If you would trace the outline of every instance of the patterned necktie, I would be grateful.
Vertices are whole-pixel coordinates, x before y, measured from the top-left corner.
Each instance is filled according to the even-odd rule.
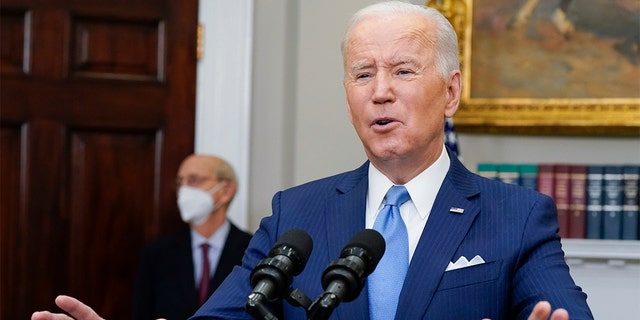
[[[374,229],[382,234],[386,243],[386,249],[384,254],[373,273],[368,277],[369,311],[372,320],[387,320],[394,319],[400,295],[407,271],[409,262],[408,245],[408,233],[404,222],[401,217],[399,207],[411,198],[404,186],[392,186],[388,191],[385,197],[385,203],[374,223]]]
[[[199,305],[202,305],[207,300],[208,296],[210,277],[209,272],[210,266],[208,256],[208,250],[210,246],[206,243],[201,245],[203,262],[202,275],[200,280],[199,289]]]

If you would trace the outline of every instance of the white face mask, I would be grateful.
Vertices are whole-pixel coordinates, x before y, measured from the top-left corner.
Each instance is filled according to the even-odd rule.
[[[220,207],[218,206],[214,202],[212,195],[223,187],[227,183],[223,182],[216,185],[211,189],[207,191],[195,187],[187,186],[181,186],[178,191],[178,199],[177,201],[182,220],[187,223],[199,225],[205,222],[209,217],[213,211]]]

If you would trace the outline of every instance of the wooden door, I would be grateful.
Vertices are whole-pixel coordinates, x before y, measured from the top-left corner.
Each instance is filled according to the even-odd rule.
[[[195,103],[197,17],[198,0],[46,0],[2,0],[0,7],[0,250],[0,319],[29,319],[32,312],[45,309],[58,310],[52,301],[57,294],[70,294],[88,303],[103,316],[110,319],[128,319],[139,250],[143,243],[182,226],[175,204],[174,177],[181,160],[193,151]]]

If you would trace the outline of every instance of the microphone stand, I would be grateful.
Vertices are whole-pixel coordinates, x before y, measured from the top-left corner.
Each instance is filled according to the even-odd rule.
[[[278,318],[273,315],[266,307],[263,302],[265,298],[264,295],[257,293],[250,294],[246,303],[245,308],[252,317],[257,320],[278,320]]]
[[[286,299],[291,305],[304,308],[306,312],[308,320],[327,320],[335,308],[340,302],[339,296],[331,292],[336,292],[334,291],[325,292],[312,303],[310,299],[299,289],[291,289]],[[331,290],[335,288],[327,288]]]
[[[323,320],[328,319],[333,310],[337,304],[330,302],[333,300],[337,300],[337,295],[325,292],[312,303],[310,299],[299,289],[290,289],[289,294],[286,299],[291,305],[304,308],[306,312],[308,320]]]
[[[307,310],[307,320],[324,320],[328,319],[331,314],[336,307],[342,300],[333,292],[336,292],[332,286],[340,287],[343,283],[337,284],[333,283],[321,296],[319,296]]]
[[[279,319],[267,309],[264,303],[265,298],[262,294],[256,293],[250,294],[246,303],[245,308],[250,315],[256,320],[277,320]],[[308,314],[311,301],[300,289],[289,288],[288,294],[286,297],[286,301],[290,303],[291,305],[304,308]]]

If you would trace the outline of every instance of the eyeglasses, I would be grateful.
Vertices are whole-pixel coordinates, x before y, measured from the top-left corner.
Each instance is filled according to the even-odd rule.
[[[176,188],[178,188],[183,185],[183,184],[188,186],[197,187],[201,185],[205,182],[211,180],[216,180],[214,179],[216,178],[204,176],[191,175],[184,177],[177,177],[175,182],[176,186]]]

